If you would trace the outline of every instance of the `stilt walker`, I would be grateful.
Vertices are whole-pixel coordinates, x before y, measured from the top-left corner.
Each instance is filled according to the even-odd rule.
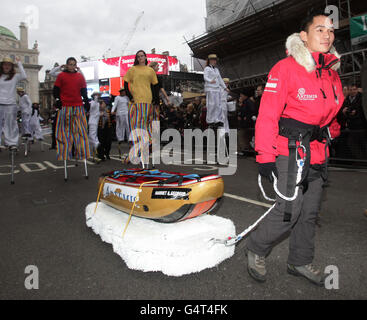
[[[229,92],[229,91],[223,80],[217,67],[218,58],[216,54],[210,54],[207,59],[207,64],[204,70],[205,89],[206,95],[206,105],[207,109],[206,120],[208,127],[214,130],[215,138],[214,143],[215,147],[214,149],[216,153],[217,147],[217,136],[218,128],[223,126],[224,120],[222,108],[221,103],[221,93],[223,90]],[[208,141],[210,150],[214,142]]]
[[[144,169],[149,163],[149,148],[152,144],[151,123],[153,119],[153,108],[152,104],[154,88],[158,84],[158,80],[156,74],[153,69],[147,66],[148,62],[146,54],[143,50],[137,52],[135,59],[134,66],[129,69],[124,78],[125,83],[124,85],[127,95],[131,102],[129,106],[129,119],[132,132],[133,146],[130,152],[135,160],[139,156]],[[130,162],[130,154],[125,163]]]
[[[17,91],[17,92],[19,96],[19,108],[21,112],[22,124],[22,140],[25,147],[24,153],[27,158],[30,148],[30,143],[29,139],[31,138],[31,132],[30,123],[32,111],[32,103],[29,97],[25,92],[24,88],[18,86]]]
[[[30,121],[29,125],[30,127],[31,137],[30,139],[33,144],[34,139],[35,139],[40,142],[41,146],[41,151],[43,151],[43,142],[44,138],[42,133],[42,129],[40,123],[43,120],[41,116],[40,117],[39,104],[37,103],[33,103],[32,105],[32,109]]]
[[[66,64],[66,69],[58,75],[54,87],[53,93],[56,100],[57,107],[61,109],[58,114],[56,129],[57,153],[57,158],[64,161],[65,182],[68,180],[67,169],[67,160],[72,160],[72,149],[74,145],[75,158],[81,160],[85,160],[85,177],[88,178],[88,174],[86,164],[86,159],[90,157],[90,152],[87,129],[86,111],[88,112],[90,108],[87,92],[85,77],[78,71],[76,58],[68,58]]]
[[[100,92],[94,92],[92,95],[92,101],[90,105],[89,118],[88,124],[89,128],[89,132],[88,139],[89,137],[90,146],[92,150],[93,157],[93,161],[97,161],[95,159],[97,150],[100,143],[98,139],[98,126],[100,114],[100,105],[99,101],[101,94]]]
[[[0,66],[0,120],[3,124],[2,130],[4,134],[4,139],[5,145],[7,145],[11,154],[11,183],[14,184],[14,159],[18,146],[19,134],[19,130],[17,122],[17,114],[16,93],[17,83],[27,78],[27,77],[20,60],[17,56],[16,61],[20,73],[16,73],[14,64],[12,58],[5,58],[1,61]]]
[[[115,98],[114,103],[112,110],[112,114],[116,115],[116,135],[118,142],[118,147],[120,158],[122,158],[122,154],[121,145],[125,140],[125,138],[128,143],[130,134],[129,113],[129,106],[130,98],[126,95],[126,91],[123,87],[120,91],[120,96]]]

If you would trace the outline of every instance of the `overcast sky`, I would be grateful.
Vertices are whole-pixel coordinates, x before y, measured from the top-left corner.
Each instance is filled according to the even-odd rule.
[[[7,27],[19,38],[19,25],[22,20],[30,23],[29,36],[29,47],[33,47],[34,41],[38,41],[40,54],[39,62],[43,67],[40,73],[40,80],[44,79],[45,70],[51,68],[55,62],[63,63],[67,57],[74,56],[78,59],[83,55],[99,59],[111,47],[113,56],[120,55],[128,34],[133,29],[134,23],[141,12],[145,12],[130,43],[124,54],[135,54],[137,50],[142,49],[149,53],[152,48],[156,48],[156,52],[169,51],[171,55],[175,55],[190,68],[191,64],[189,47],[184,42],[184,36],[190,40],[193,35],[197,36],[205,32],[205,0],[186,0],[182,1],[170,0],[108,0],[104,1],[96,0],[67,0],[59,1],[37,0],[30,1],[16,0],[1,5],[0,16],[0,25]]]

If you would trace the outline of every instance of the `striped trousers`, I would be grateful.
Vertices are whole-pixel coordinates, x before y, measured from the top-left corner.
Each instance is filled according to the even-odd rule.
[[[63,107],[58,113],[56,128],[57,156],[57,160],[70,160],[74,158],[84,160],[90,158],[90,151],[88,137],[87,124],[85,111],[83,106],[74,106],[72,107]],[[72,151],[73,145],[75,153],[74,157],[72,155]]]
[[[153,110],[153,105],[146,103],[135,103],[129,105],[129,117],[131,132],[131,136],[133,144],[132,150],[130,150],[130,159],[131,155],[135,158],[141,156],[143,150],[146,151],[146,150],[152,142],[152,132]]]

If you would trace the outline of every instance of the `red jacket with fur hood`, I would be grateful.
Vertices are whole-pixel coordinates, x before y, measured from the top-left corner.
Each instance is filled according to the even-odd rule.
[[[336,116],[344,101],[341,82],[337,70],[340,65],[340,56],[333,47],[328,54],[316,53],[310,53],[301,40],[299,34],[296,33],[288,37],[286,44],[288,57],[278,62],[269,73],[268,80],[261,101],[258,118],[256,123],[255,140],[255,149],[258,153],[256,160],[260,163],[274,162],[278,155],[288,156],[288,138],[279,135],[278,121],[281,117],[294,119],[305,123],[322,127],[328,125],[333,139],[340,134],[340,126],[336,120]],[[311,142],[311,164],[321,164],[325,162],[325,144],[316,140]]]

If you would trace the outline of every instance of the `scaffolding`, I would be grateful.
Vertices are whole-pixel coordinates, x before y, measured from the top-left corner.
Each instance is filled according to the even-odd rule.
[[[349,0],[322,1],[316,0],[303,1],[297,0],[271,1],[260,7],[255,5],[259,1],[249,0],[243,12],[236,20],[228,23],[223,26],[187,42],[192,51],[195,58],[204,59],[211,53],[216,53],[220,58],[221,73],[231,78],[231,88],[253,87],[266,82],[266,76],[272,66],[279,60],[285,57],[284,43],[288,35],[299,30],[299,22],[311,8],[321,8],[331,4],[339,7],[340,29],[336,33],[338,41],[336,45],[337,49],[342,55],[341,77],[343,81],[359,82],[362,64],[366,57],[366,53],[364,49],[352,47],[350,43],[349,28],[349,18],[367,11],[367,1]]]

